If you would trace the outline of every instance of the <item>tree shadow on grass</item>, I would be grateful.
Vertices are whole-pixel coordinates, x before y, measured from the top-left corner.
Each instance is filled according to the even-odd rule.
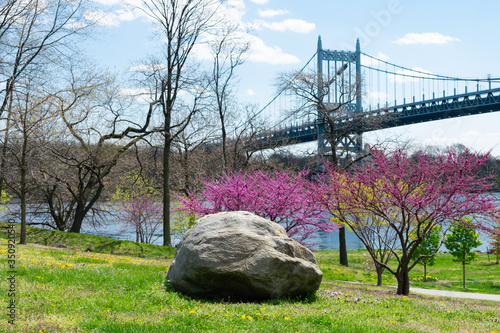
[[[178,295],[181,299],[188,301],[195,300],[201,303],[220,304],[254,303],[256,304],[260,304],[277,305],[294,303],[307,304],[313,303],[317,301],[317,292],[313,293],[306,293],[301,295],[293,296],[289,296],[277,298],[267,299],[244,299],[235,297],[211,296],[205,297],[199,296],[199,297],[186,294],[176,289],[174,285],[171,281],[165,280],[165,288],[166,292],[170,293],[174,293]]]
[[[479,263],[480,266],[495,266],[500,264],[500,263],[498,263],[494,260],[490,261],[492,262],[483,263]]]
[[[51,230],[42,230],[32,229],[27,232],[27,237],[32,238],[36,237],[37,241],[36,243],[43,245],[50,246],[54,246],[60,244],[67,243],[68,238],[67,234],[61,233],[56,232]]]
[[[129,241],[116,240],[112,239],[110,240],[102,240],[100,244],[96,245],[95,246],[97,252],[104,252],[126,254],[132,254],[138,257],[146,257],[144,248],[143,244]],[[135,252],[134,248],[138,249]]]
[[[27,236],[39,244],[47,246],[56,246],[60,244],[78,250],[84,251],[90,248],[93,248],[91,252],[112,253],[120,252],[118,253],[127,252],[122,249],[124,243],[135,245],[140,251],[128,251],[135,254],[140,253],[140,256],[144,256],[144,249],[142,245],[131,242],[125,242],[121,240],[117,240],[112,238],[102,237],[90,239],[90,240],[81,238],[81,234],[74,234],[66,232],[38,229],[32,228],[27,234]]]

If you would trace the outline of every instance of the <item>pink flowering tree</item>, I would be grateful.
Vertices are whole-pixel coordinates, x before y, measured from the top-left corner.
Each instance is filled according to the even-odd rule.
[[[333,215],[333,220],[346,225],[357,235],[367,248],[375,264],[384,268],[396,277],[398,284],[397,294],[409,295],[409,273],[419,261],[436,253],[414,256],[414,252],[425,237],[437,226],[441,227],[441,245],[447,230],[466,216],[475,217],[469,220],[470,227],[484,230],[488,229],[487,220],[498,213],[493,197],[487,192],[489,186],[486,178],[477,178],[477,168],[486,162],[488,156],[481,156],[472,152],[458,153],[451,150],[444,154],[431,156],[420,153],[410,156],[404,151],[400,149],[391,153],[381,150],[372,150],[372,160],[358,166],[349,172],[342,171],[328,165],[324,179],[316,184],[316,199]],[[381,248],[389,249],[391,257],[396,261],[397,266],[379,258],[376,251]],[[374,248],[374,236],[377,240],[378,248]]]
[[[151,185],[151,183],[140,174],[134,171],[131,171],[122,176],[111,198],[111,202],[118,211],[118,215],[120,219],[125,225],[126,229],[121,232],[125,232],[129,228],[134,230],[136,235],[136,242],[147,243],[152,243],[158,238],[157,233],[161,229],[163,218],[163,206],[160,199],[161,197],[159,191]]]
[[[162,225],[163,207],[156,197],[143,196],[143,197],[128,198],[127,200],[122,200],[118,201],[120,219],[129,227],[134,229],[136,234],[136,242],[145,243],[151,243],[159,237],[154,235],[159,231]]]
[[[204,187],[197,197],[191,193],[187,198],[181,197],[179,199],[184,207],[180,208],[187,211],[191,214],[204,215],[225,211],[248,211],[278,223],[283,226],[289,236],[304,244],[307,239],[315,232],[319,230],[331,233],[338,229],[338,225],[324,219],[322,207],[313,197],[310,192],[309,180],[307,179],[308,171],[297,174],[292,174],[288,172],[271,172],[254,170],[246,173],[228,173],[219,178],[204,182]]]

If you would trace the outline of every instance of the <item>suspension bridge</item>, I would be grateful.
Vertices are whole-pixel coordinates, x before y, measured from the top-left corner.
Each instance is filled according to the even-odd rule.
[[[260,137],[263,145],[284,145],[318,141],[318,156],[328,155],[333,131],[338,138],[336,142],[337,148],[347,152],[360,152],[362,148],[362,133],[370,131],[457,117],[500,111],[500,78],[460,78],[435,74],[425,70],[397,65],[362,52],[358,40],[354,51],[342,51],[323,49],[321,40],[319,36],[317,51],[300,71],[293,74],[282,84],[279,92],[260,112],[267,122],[273,124],[271,130]]]

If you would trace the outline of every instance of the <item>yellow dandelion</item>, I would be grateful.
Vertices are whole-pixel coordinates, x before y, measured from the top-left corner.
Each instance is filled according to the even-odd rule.
[[[247,319],[251,321],[253,321],[253,317],[249,316],[247,316]]]
[[[188,312],[191,314],[194,314],[196,312],[192,310]]]
[[[241,319],[246,319],[246,317],[247,316],[243,315],[242,314]]]
[[[291,320],[289,318],[285,316],[284,319],[286,321]]]

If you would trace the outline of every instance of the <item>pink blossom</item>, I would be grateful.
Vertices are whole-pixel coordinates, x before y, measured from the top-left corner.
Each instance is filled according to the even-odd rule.
[[[498,210],[494,203],[495,198],[487,192],[490,186],[487,178],[477,177],[477,168],[486,162],[488,156],[482,156],[468,151],[461,153],[450,150],[442,155],[427,155],[420,153],[410,156],[404,151],[400,149],[392,153],[372,149],[372,160],[359,165],[350,171],[338,170],[332,166],[326,166],[326,176],[316,184],[316,198],[337,220],[348,225],[366,246],[375,262],[388,270],[398,278],[398,293],[408,294],[409,286],[408,273],[416,264],[420,258],[412,258],[412,254],[426,235],[438,224],[445,233],[450,226],[468,216],[474,217],[469,223],[471,227],[483,230],[489,230],[488,221],[493,221]],[[383,248],[390,248],[393,256],[399,262],[396,270],[378,259],[370,249],[371,241],[368,237],[378,237]],[[387,229],[395,242],[383,238],[388,235]]]
[[[322,208],[319,202],[311,195],[307,171],[294,175],[288,172],[271,172],[254,170],[247,173],[228,173],[219,178],[204,182],[205,188],[196,196],[190,193],[188,198],[180,197],[179,199],[183,206],[182,210],[186,210],[193,214],[204,215],[224,211],[248,211],[283,225],[288,235],[302,242],[311,237],[313,233],[319,230],[331,233],[339,228],[336,224],[325,220]]]
[[[151,243],[153,240],[154,234],[161,225],[163,213],[162,206],[155,198],[145,196],[143,197],[126,199],[118,202],[120,209],[120,217],[127,226],[134,228],[136,235],[136,242],[147,243]]]

